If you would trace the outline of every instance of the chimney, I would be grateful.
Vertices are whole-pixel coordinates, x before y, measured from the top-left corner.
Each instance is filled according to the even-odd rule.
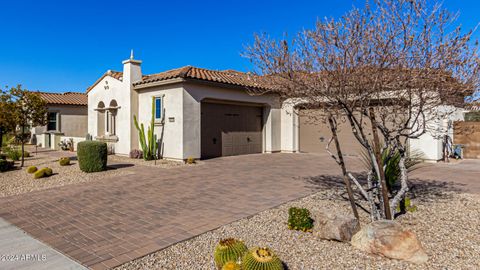
[[[142,79],[141,65],[142,61],[138,60],[135,60],[134,57],[133,50],[131,50],[131,54],[129,59],[122,62],[123,64],[123,82],[130,86],[131,86],[131,84]]]

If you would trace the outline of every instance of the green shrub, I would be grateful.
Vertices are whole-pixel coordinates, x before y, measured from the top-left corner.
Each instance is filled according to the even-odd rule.
[[[14,162],[11,162],[6,160],[0,159],[0,172],[4,172],[10,170],[14,168]]]
[[[60,158],[59,162],[60,166],[65,166],[70,165],[70,158],[66,157],[62,157],[64,158]]]
[[[105,171],[107,168],[107,144],[103,142],[93,141],[85,141],[78,143],[77,150],[77,154],[78,158],[79,166],[81,170],[88,173],[93,172]]]
[[[27,173],[31,174],[36,172],[38,169],[38,168],[34,166],[31,166],[27,168]]]
[[[218,269],[221,269],[227,262],[231,261],[235,262],[243,257],[244,253],[248,251],[248,250],[244,242],[233,238],[227,238],[219,241],[215,249],[214,254],[214,259]]]
[[[6,152],[8,158],[14,161],[19,161],[21,157],[21,151],[13,149],[14,148],[10,148],[9,150],[8,148],[8,152]]]
[[[290,207],[289,212],[288,225],[289,229],[304,231],[304,232],[309,231],[313,228],[313,220],[310,216],[310,213],[308,209],[302,208]]]
[[[283,264],[280,259],[276,256],[272,250],[266,247],[262,248],[256,247],[247,252],[244,256],[242,262],[242,266],[243,270],[284,270]]]

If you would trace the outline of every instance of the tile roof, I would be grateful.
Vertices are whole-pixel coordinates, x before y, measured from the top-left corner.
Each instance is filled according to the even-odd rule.
[[[171,70],[155,74],[144,76],[141,81],[135,82],[134,85],[135,86],[177,78],[188,79],[192,79],[212,82],[239,86],[244,87],[262,89],[269,89],[268,85],[262,81],[260,77],[237,71],[231,70],[227,70],[221,71],[205,69],[190,66],[186,66],[181,68]]]
[[[269,87],[263,78],[258,76],[252,75],[246,73],[233,70],[224,70],[222,71],[205,69],[189,66],[179,68],[149,75],[143,75],[141,80],[133,83],[134,86],[138,86],[161,81],[164,81],[177,78],[204,81],[231,85],[249,88],[265,90],[273,89],[273,87]],[[110,70],[105,73],[91,86],[87,89],[87,93],[106,76],[110,76],[121,81],[124,73]]]
[[[72,105],[87,106],[88,101],[87,96],[85,93],[68,92],[64,93],[54,93],[38,92],[41,97],[48,103],[46,104],[59,105]]]

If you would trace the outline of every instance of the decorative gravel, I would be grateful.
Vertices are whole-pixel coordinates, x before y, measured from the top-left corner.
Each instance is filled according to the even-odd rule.
[[[120,266],[116,269],[215,269],[212,256],[213,250],[218,240],[227,237],[236,237],[244,240],[249,247],[258,246],[270,246],[290,269],[478,269],[480,262],[480,206],[480,196],[447,191],[429,190],[426,186],[424,191],[417,189],[417,198],[411,201],[418,207],[418,211],[401,216],[396,220],[416,233],[429,256],[429,261],[422,265],[415,265],[404,262],[366,254],[356,250],[347,243],[316,239],[312,234],[288,230],[286,225],[288,208],[292,206],[306,207],[312,211],[322,210],[349,213],[349,204],[341,198],[338,190],[321,191],[313,195],[260,213],[252,217],[235,222],[144,257]],[[368,216],[363,212],[362,223],[368,222]]]
[[[126,163],[145,166],[152,166],[162,168],[173,168],[183,166],[192,166],[196,165],[201,164],[201,161],[197,161],[197,163],[193,164],[184,164],[186,163],[182,161],[164,160],[164,159],[153,161],[155,160],[147,161],[146,161],[142,159],[134,159],[124,156],[120,156],[117,155],[113,156],[109,156],[109,159],[113,162]]]
[[[110,177],[123,175],[131,173],[127,168],[117,168],[119,169],[110,168],[107,171],[94,173],[87,173],[80,171],[77,160],[72,160],[70,166],[60,166],[58,162],[58,158],[39,153],[38,155],[25,159],[25,165],[23,168],[19,168],[19,162],[16,162],[16,169],[11,171],[0,173],[0,197],[15,195],[29,192],[37,190],[41,190],[66,185],[94,181]],[[39,169],[46,167],[50,167],[55,174],[47,178],[33,179],[33,174],[29,174],[25,171],[30,166],[35,166]],[[109,157],[109,163],[111,160],[109,155]]]

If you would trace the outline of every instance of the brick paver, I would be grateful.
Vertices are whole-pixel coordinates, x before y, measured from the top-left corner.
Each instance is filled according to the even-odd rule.
[[[320,155],[296,154],[263,154],[222,158],[205,161],[201,165],[167,169],[139,166],[132,167],[125,170],[133,170],[134,174],[87,183],[72,185],[0,199],[0,216],[66,255],[93,269],[103,269],[116,266],[135,258],[143,256],[173,244],[294,199],[305,196],[313,192],[312,188],[304,178],[322,175],[338,175],[339,169],[328,157]]]

